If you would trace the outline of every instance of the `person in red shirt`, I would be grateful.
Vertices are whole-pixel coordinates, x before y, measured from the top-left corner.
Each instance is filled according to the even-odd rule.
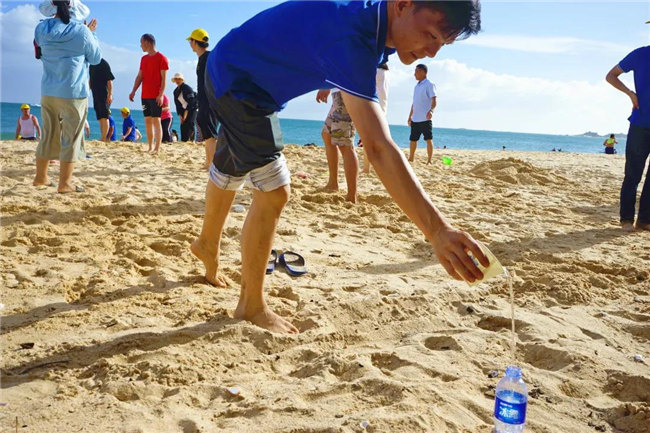
[[[139,72],[135,80],[133,88],[129,96],[130,101],[134,101],[135,93],[142,83],[142,90],[141,97],[143,113],[145,118],[146,134],[149,147],[148,151],[153,154],[157,154],[159,152],[162,139],[162,131],[161,118],[166,79],[166,74],[169,67],[168,59],[161,53],[156,50],[154,35],[148,34],[144,34],[141,38],[140,42],[142,51],[147,53],[141,60]]]

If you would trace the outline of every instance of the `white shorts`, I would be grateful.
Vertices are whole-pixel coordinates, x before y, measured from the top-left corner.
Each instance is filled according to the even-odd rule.
[[[210,180],[219,188],[225,190],[240,190],[246,182],[250,187],[263,192],[269,192],[291,183],[290,178],[290,173],[284,155],[280,155],[279,158],[261,167],[252,170],[243,176],[237,177],[228,175],[218,170],[213,163],[210,167]]]

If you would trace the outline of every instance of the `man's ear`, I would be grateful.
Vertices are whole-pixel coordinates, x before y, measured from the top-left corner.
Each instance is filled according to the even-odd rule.
[[[411,0],[398,0],[393,2],[392,3],[392,4],[394,8],[395,16],[400,16],[406,12],[409,8],[413,6],[413,1]]]

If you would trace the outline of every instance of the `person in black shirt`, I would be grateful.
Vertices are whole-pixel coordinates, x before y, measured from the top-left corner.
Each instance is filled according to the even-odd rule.
[[[209,45],[209,34],[203,29],[195,29],[187,39],[192,49],[198,56],[197,73],[198,107],[197,124],[202,137],[205,142],[206,156],[204,169],[209,170],[217,145],[217,131],[219,124],[214,114],[210,108],[205,89],[205,71],[208,56],[210,52],[207,48]]]
[[[187,142],[189,141],[194,142],[195,132],[194,128],[197,115],[197,107],[196,94],[190,86],[184,82],[184,76],[180,73],[176,73],[172,80],[177,86],[173,92],[176,109],[181,125],[181,134],[180,141]]]
[[[109,128],[109,120],[108,122],[109,109],[113,99],[113,85],[112,81],[116,78],[112,74],[110,66],[106,60],[102,58],[99,64],[90,66],[89,71],[89,76],[90,86],[93,96],[93,105],[96,113],[96,117],[100,125],[102,141],[108,141],[107,136]]]

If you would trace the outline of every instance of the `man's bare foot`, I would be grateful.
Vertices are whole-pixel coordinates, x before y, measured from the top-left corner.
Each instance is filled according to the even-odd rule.
[[[356,204],[358,201],[358,197],[355,193],[355,195],[348,195],[350,194],[346,195],[346,201],[351,202],[351,203]]]
[[[36,178],[33,182],[33,186],[50,186],[51,184],[51,183],[47,178],[43,180],[40,179],[36,180]]]
[[[408,160],[409,162],[413,162],[414,160],[410,158]]]
[[[338,191],[339,189],[339,188],[338,184],[336,184],[328,183],[327,185],[322,188],[325,190],[334,191]]]
[[[62,194],[73,193],[75,192],[80,193],[85,191],[84,187],[82,186],[76,185],[78,186],[73,186],[70,184],[65,184],[67,185],[60,186],[57,191],[57,192]]]
[[[255,314],[246,314],[239,306],[234,314],[234,318],[248,321],[257,326],[275,333],[290,334],[298,334],[299,330],[292,324],[275,313],[265,306],[263,310]]]
[[[635,225],[635,227],[637,230],[641,230],[650,231],[650,223],[642,223],[637,221]]]
[[[431,164],[431,160],[428,160],[426,164],[429,165]]]
[[[228,284],[224,277],[219,274],[218,269],[219,264],[218,259],[218,251],[215,249],[214,251],[210,251],[200,239],[197,239],[191,244],[190,249],[193,255],[203,262],[206,272],[204,277],[208,283],[216,287],[224,288],[228,286]]]
[[[621,227],[623,231],[630,232],[634,231],[634,226],[632,222],[628,221],[624,221],[622,222],[621,223]]]

